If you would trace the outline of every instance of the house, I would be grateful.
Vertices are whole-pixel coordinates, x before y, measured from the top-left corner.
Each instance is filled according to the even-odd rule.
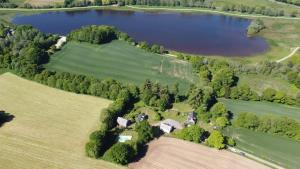
[[[168,125],[173,127],[175,129],[183,129],[183,127],[178,121],[171,119],[166,119],[160,122],[163,123],[164,123]]]
[[[187,125],[191,125],[196,124],[197,119],[196,114],[195,112],[190,112],[188,115],[186,123]]]
[[[122,127],[128,127],[130,123],[130,120],[124,119],[126,118],[118,117],[117,120],[118,125]]]
[[[148,119],[148,115],[144,114],[146,113],[142,113],[138,115],[137,120],[138,121],[143,121]]]
[[[161,130],[166,133],[171,133],[173,129],[173,127],[168,124],[164,123],[161,123],[160,126],[160,130]]]

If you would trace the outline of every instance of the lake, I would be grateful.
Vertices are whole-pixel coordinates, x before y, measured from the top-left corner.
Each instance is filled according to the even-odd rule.
[[[18,15],[11,21],[16,24],[29,24],[46,33],[54,33],[62,35],[66,35],[71,31],[86,25],[111,25],[116,27],[120,30],[127,33],[137,41],[145,41],[151,44],[157,44],[162,45],[168,49],[192,54],[211,55],[234,56],[247,56],[265,52],[268,46],[265,40],[260,37],[247,37],[246,30],[251,21],[247,19],[221,15],[188,13],[156,12],[139,12],[127,11],[105,10],[87,10],[83,11],[65,11],[53,12],[29,15]]]

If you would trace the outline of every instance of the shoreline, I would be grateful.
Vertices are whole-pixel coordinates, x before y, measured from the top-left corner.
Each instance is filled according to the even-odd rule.
[[[201,13],[216,14],[228,16],[239,17],[251,19],[256,18],[278,19],[289,20],[300,20],[300,17],[274,16],[259,15],[238,13],[228,12],[218,10],[214,10],[202,8],[198,8],[168,7],[161,7],[153,6],[155,7],[141,6],[134,6],[130,5],[122,6],[115,6],[111,5],[109,6],[89,6],[83,7],[61,8],[44,8],[38,9],[16,8],[0,8],[0,12],[10,11],[11,12],[39,12],[66,11],[87,10],[89,10],[106,9],[124,11],[163,11],[178,12],[182,12],[187,13],[194,12]]]

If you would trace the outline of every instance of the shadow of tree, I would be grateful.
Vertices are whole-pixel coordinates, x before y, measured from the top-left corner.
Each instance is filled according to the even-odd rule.
[[[11,114],[1,110],[0,113],[0,126],[1,128],[4,124],[5,123],[12,121],[15,117],[16,116],[12,115]]]

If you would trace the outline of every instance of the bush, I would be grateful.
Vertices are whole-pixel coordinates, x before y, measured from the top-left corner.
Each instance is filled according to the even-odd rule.
[[[229,114],[227,109],[225,105],[221,102],[219,102],[214,105],[213,106],[210,110],[211,114],[212,114],[212,118],[215,119],[219,117],[225,117],[227,119],[229,118]]]
[[[222,132],[217,131],[213,131],[206,141],[206,144],[211,147],[218,148],[216,149],[221,149],[225,148],[224,140],[225,142],[225,140],[221,133]]]
[[[135,127],[135,130],[138,134],[138,142],[142,144],[148,143],[148,142],[154,138],[154,134],[152,126],[147,122],[149,121],[142,121],[138,123],[137,123]]]
[[[254,20],[253,20],[249,26],[247,30],[247,34],[250,35],[250,36],[255,34],[258,33],[265,28],[265,26],[262,20],[258,19]]]
[[[200,127],[197,125],[192,125],[192,126],[185,128],[175,133],[175,136],[181,139],[191,141],[197,143],[199,143],[203,137],[205,130]]]
[[[125,165],[129,163],[135,155],[136,153],[134,150],[134,148],[128,144],[124,143],[117,143],[114,145],[107,151],[105,153],[103,156],[103,158],[104,160],[119,164]]]
[[[107,135],[106,131],[96,131],[90,134],[90,139],[88,143],[86,144],[85,149],[87,156],[93,158],[98,158],[103,155],[103,154],[106,149],[106,144],[107,146],[106,139],[106,135]]]
[[[227,118],[223,117],[218,117],[216,120],[216,125],[222,128],[223,128],[230,124],[229,120]]]

